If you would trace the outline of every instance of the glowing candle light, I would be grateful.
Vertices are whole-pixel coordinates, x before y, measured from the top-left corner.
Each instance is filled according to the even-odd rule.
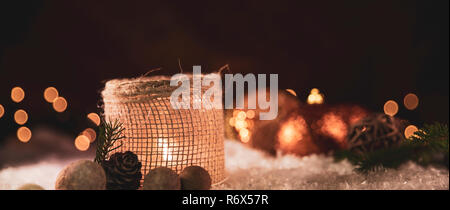
[[[66,109],[68,105],[66,99],[62,97],[60,97],[56,98],[53,102],[53,107],[55,111],[60,112],[64,112]]]
[[[405,107],[409,110],[413,110],[417,108],[419,102],[419,98],[417,97],[418,96],[412,93],[407,94],[404,98],[404,103]]]
[[[79,135],[75,140],[74,144],[75,144],[76,149],[81,150],[79,151],[84,151],[88,150],[90,145],[90,141],[88,137],[84,135]]]
[[[11,91],[11,98],[14,102],[18,103],[20,102],[24,99],[25,95],[25,94],[24,90],[20,87],[14,87]]]
[[[417,130],[418,132],[418,128],[417,127],[413,125],[410,125],[406,127],[404,133],[405,137],[408,138],[412,137]]]
[[[26,123],[28,119],[28,115],[25,110],[19,109],[21,110],[17,110],[14,115],[14,119],[17,124],[22,125]]]
[[[172,154],[172,148],[169,148],[169,145],[166,139],[160,138],[159,137],[158,142],[159,147],[162,147],[162,157],[164,161],[169,161],[169,163],[172,164],[170,161],[172,161],[174,158]]]
[[[44,98],[47,102],[52,103],[53,103],[56,98],[58,98],[59,94],[56,88],[52,87],[49,87],[44,90]]]
[[[384,105],[384,112],[386,115],[393,116],[398,112],[398,105],[395,101],[391,100],[388,100]]]
[[[19,140],[20,141],[25,143],[27,142],[31,139],[32,135],[32,133],[30,129],[26,127],[20,127],[17,131],[17,137]]]
[[[1,119],[4,114],[4,108],[0,103],[0,117]]]
[[[94,113],[89,113],[87,116],[88,119],[92,121],[95,125],[99,126],[101,121],[101,120],[98,114]]]

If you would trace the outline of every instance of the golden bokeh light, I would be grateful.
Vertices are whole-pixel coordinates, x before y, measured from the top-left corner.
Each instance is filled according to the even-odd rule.
[[[28,116],[27,112],[21,109],[19,110],[17,110],[14,114],[14,119],[17,124],[21,125],[25,124],[28,120]]]
[[[58,98],[59,94],[56,88],[52,87],[49,87],[44,90],[44,98],[47,102],[52,103],[53,103],[56,98]]]
[[[406,127],[404,133],[405,137],[408,138],[412,137],[417,130],[418,132],[418,128],[417,127],[413,125],[410,125]]]
[[[0,103],[0,118],[2,118],[2,115],[3,117],[5,110],[4,112],[4,108]]]
[[[246,116],[246,112],[245,111],[241,111],[237,114],[236,119],[239,120],[245,120]]]
[[[32,133],[30,129],[26,127],[20,127],[17,131],[17,137],[19,140],[20,141],[25,143],[27,142],[31,139],[32,135]]]
[[[319,90],[317,88],[313,88],[310,92],[310,93],[307,99],[307,103],[310,104],[323,104],[324,99],[323,94],[321,94]]]
[[[235,126],[236,130],[240,131],[241,129],[246,128],[247,128],[247,124],[248,125],[246,121],[244,120],[236,120],[235,122]]]
[[[233,117],[232,116],[229,120],[229,125],[231,126],[235,126],[235,118]]]
[[[280,148],[289,150],[290,149],[299,141],[303,140],[308,134],[307,126],[306,122],[301,116],[297,116],[297,117],[292,118],[287,121],[283,123],[277,135]]]
[[[91,143],[95,141],[96,137],[96,133],[94,129],[90,128],[85,129],[81,134],[82,135],[83,135],[89,138],[89,139]]]
[[[286,89],[287,92],[294,96],[297,96],[296,92],[294,90],[290,89]]]
[[[386,115],[393,116],[396,114],[397,114],[399,108],[397,103],[393,100],[388,100],[384,105],[384,112]]]
[[[62,97],[57,97],[53,102],[53,107],[55,111],[60,112],[64,112],[66,109],[68,105],[66,99]]]
[[[24,98],[25,97],[25,93],[23,89],[20,87],[14,87],[11,91],[11,97],[12,101],[16,102],[17,103],[21,102]]]
[[[87,116],[88,119],[92,121],[95,125],[99,126],[101,122],[101,120],[98,114],[94,113],[89,113]]]
[[[320,121],[320,126],[321,132],[339,141],[344,141],[347,134],[347,126],[346,124],[341,117],[334,113],[330,112],[330,113],[325,114],[321,120]]]
[[[250,140],[250,135],[248,135],[244,137],[241,137],[241,142],[246,143],[248,143]]]
[[[404,105],[408,110],[412,110],[416,109],[419,103],[419,98],[417,97],[418,96],[412,93],[410,93],[408,94],[404,97]]]
[[[248,129],[244,128],[240,130],[239,133],[240,138],[242,142],[246,143],[250,140],[249,136],[250,138],[250,133]]]
[[[76,148],[81,151],[84,151],[88,150],[90,145],[90,141],[88,137],[84,135],[79,135],[75,140],[75,142],[74,143]]]
[[[255,111],[251,110],[248,110],[246,113],[246,117],[249,119],[253,119],[255,116]]]

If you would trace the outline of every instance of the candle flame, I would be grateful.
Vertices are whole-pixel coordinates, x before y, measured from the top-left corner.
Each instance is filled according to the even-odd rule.
[[[169,144],[168,144],[166,139],[160,138],[158,140],[159,147],[162,147],[162,153],[164,161],[169,161],[169,162],[173,160],[173,158],[171,148],[169,148]]]

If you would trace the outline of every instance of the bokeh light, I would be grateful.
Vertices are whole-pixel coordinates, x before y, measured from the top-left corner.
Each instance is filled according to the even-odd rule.
[[[386,115],[393,116],[396,114],[397,114],[399,108],[397,103],[393,100],[388,100],[384,105],[384,112]]]
[[[294,90],[290,89],[286,89],[287,92],[294,96],[297,96],[296,92]]]
[[[244,120],[236,120],[235,122],[235,126],[236,130],[240,131],[242,129],[247,127],[247,122]]]
[[[4,112],[4,108],[0,103],[0,118],[2,118],[2,115],[3,117],[5,110]]]
[[[17,103],[21,102],[24,98],[25,97],[25,93],[23,89],[20,87],[14,87],[11,91],[11,97],[12,101],[16,102]]]
[[[81,150],[79,151],[84,151],[88,150],[90,145],[90,141],[88,137],[84,135],[79,135],[75,140],[74,144],[75,144],[76,149]]]
[[[255,116],[255,111],[253,110],[248,110],[246,113],[246,117],[249,119],[253,119]]]
[[[412,93],[410,93],[408,94],[404,97],[404,105],[408,110],[412,110],[416,109],[419,103],[419,98],[417,97],[418,96]]]
[[[243,128],[239,131],[239,135],[240,137],[242,142],[247,143],[249,140],[249,135],[250,133],[248,129],[244,128]]]
[[[331,113],[326,113],[320,121],[320,128],[321,132],[339,141],[344,141],[347,134],[347,129],[348,129],[346,124],[340,116],[334,113],[330,112]]]
[[[44,90],[44,98],[47,102],[52,103],[53,103],[56,98],[58,98],[59,94],[56,88],[52,87],[49,87]]]
[[[404,133],[405,137],[408,138],[412,137],[417,130],[418,132],[418,128],[417,127],[413,125],[410,125],[406,127]]]
[[[82,135],[83,135],[89,138],[89,139],[91,143],[95,141],[96,137],[96,133],[94,129],[90,128],[85,129],[81,134]]]
[[[229,120],[229,125],[231,126],[235,126],[235,118],[233,117],[232,116]]]
[[[30,129],[26,127],[20,127],[17,131],[17,137],[19,140],[20,141],[25,143],[27,142],[31,139],[32,135],[32,133]]]
[[[87,116],[88,119],[92,121],[95,125],[99,126],[101,122],[99,115],[95,113],[89,113]]]
[[[60,112],[64,112],[66,109],[68,105],[66,99],[62,97],[57,97],[53,102],[53,107],[55,111]]]
[[[308,135],[307,125],[305,120],[300,116],[298,116],[288,120],[284,123],[282,125],[277,135],[280,148],[287,150],[292,149],[298,141],[300,141],[305,138],[306,135]]]
[[[239,120],[245,120],[246,116],[246,112],[245,111],[241,111],[237,114],[236,119]]]
[[[14,119],[17,124],[21,125],[25,124],[28,120],[28,116],[27,112],[21,109],[19,110],[17,110],[14,115]]]
[[[307,99],[307,103],[310,104],[323,104],[324,99],[323,94],[321,94],[319,90],[317,88],[313,88],[310,92],[310,94]]]

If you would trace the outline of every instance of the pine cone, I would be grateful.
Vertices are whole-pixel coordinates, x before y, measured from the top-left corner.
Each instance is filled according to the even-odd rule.
[[[106,189],[111,190],[134,190],[139,189],[141,177],[142,179],[141,168],[142,164],[138,161],[138,157],[133,153],[129,151],[123,153],[116,153],[111,156],[109,160],[103,161],[102,166],[105,170],[107,183],[106,184]]]

